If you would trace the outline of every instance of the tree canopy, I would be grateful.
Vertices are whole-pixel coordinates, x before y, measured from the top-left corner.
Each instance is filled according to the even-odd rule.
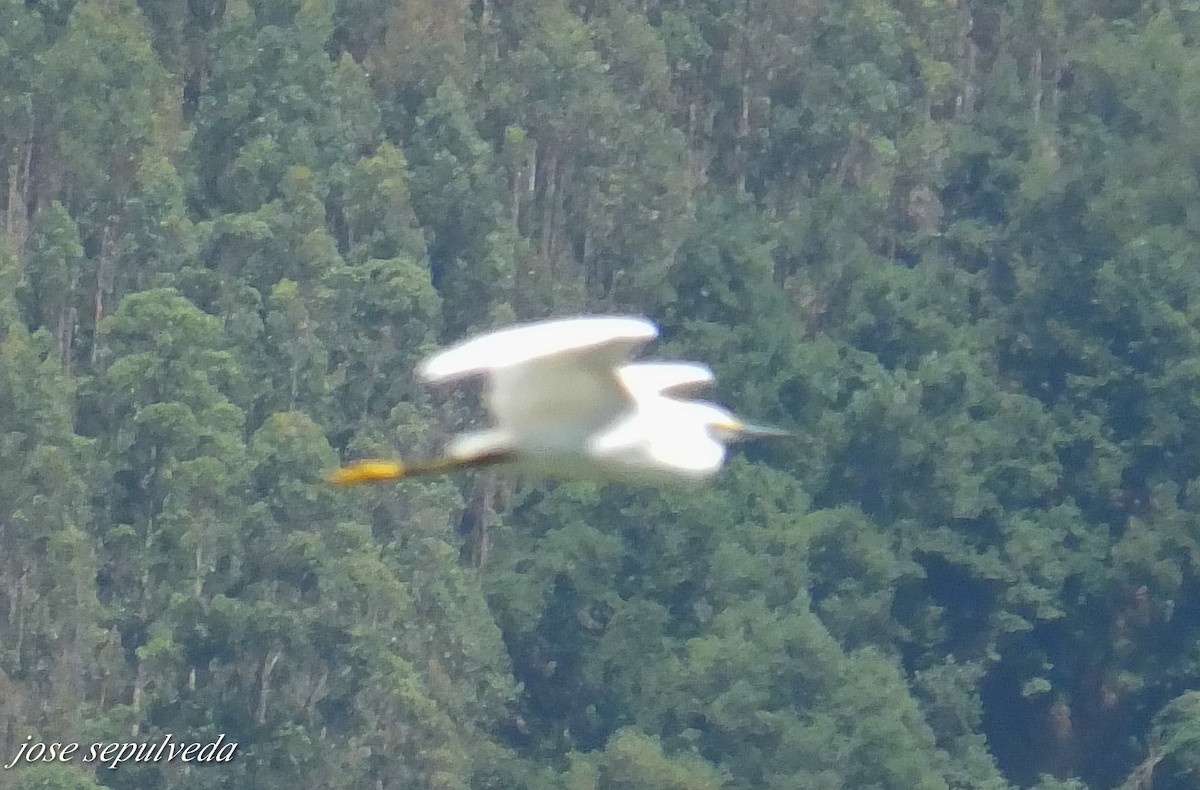
[[[0,0],[0,766],[26,742],[210,741],[220,735],[239,746],[230,762],[31,765],[0,771],[0,788],[292,787],[558,790],[1185,789],[1200,776],[1200,14],[1196,2],[789,0]],[[710,487],[678,490],[524,480],[497,470],[351,492],[329,489],[321,475],[343,459],[371,454],[423,455],[478,415],[470,394],[425,391],[411,377],[414,364],[440,344],[515,321],[582,312],[642,313],[662,324],[661,356],[708,361],[718,374],[715,397],[796,432],[792,440],[742,449]]]

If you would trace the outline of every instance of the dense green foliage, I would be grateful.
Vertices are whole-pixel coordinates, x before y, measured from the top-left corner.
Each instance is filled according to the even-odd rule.
[[[0,771],[0,788],[510,788],[514,790],[1196,788],[1200,774],[1200,32],[1195,1],[945,0],[0,0],[0,765],[25,741],[233,740],[240,748],[229,764],[43,765]],[[711,361],[722,398],[746,414],[795,428],[796,439],[742,451],[711,487],[682,491],[515,480],[499,470],[351,492],[330,490],[321,474],[341,459],[373,453],[426,453],[473,416],[471,399],[423,391],[410,377],[415,362],[442,342],[519,319],[582,311],[646,313],[665,327],[659,354]]]

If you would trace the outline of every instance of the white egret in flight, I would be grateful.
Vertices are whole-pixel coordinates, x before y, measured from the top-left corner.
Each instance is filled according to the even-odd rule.
[[[418,377],[429,383],[447,383],[475,377],[484,379],[484,400],[494,424],[490,429],[458,435],[449,442],[441,457],[413,464],[375,460],[357,462],[334,472],[328,480],[340,485],[395,479],[497,463],[509,463],[541,476],[647,483],[705,480],[717,472],[724,462],[727,443],[741,438],[789,435],[783,430],[746,423],[716,404],[672,397],[684,391],[712,383],[714,376],[706,365],[688,362],[628,362],[632,354],[659,334],[656,326],[645,318],[596,316],[543,321],[511,327],[477,336],[426,358],[417,369]]]

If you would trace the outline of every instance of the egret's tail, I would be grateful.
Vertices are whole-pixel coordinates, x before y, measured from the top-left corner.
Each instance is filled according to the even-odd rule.
[[[405,465],[397,461],[367,460],[354,463],[336,470],[327,476],[328,482],[335,485],[345,486],[399,479],[409,474],[410,470],[406,469]]]

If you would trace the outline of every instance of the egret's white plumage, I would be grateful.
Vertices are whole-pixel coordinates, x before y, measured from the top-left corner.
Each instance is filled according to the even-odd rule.
[[[417,369],[418,376],[428,382],[447,382],[496,369],[549,361],[561,354],[570,354],[578,366],[589,359],[594,364],[608,368],[614,367],[658,335],[657,326],[644,318],[621,316],[586,316],[574,318],[546,320],[519,325],[476,336],[436,353],[422,362]]]
[[[641,393],[674,394],[710,385],[716,380],[712,370],[703,364],[690,362],[634,362],[620,366],[617,370],[618,377],[626,389],[636,397]]]
[[[458,435],[448,445],[443,459],[407,467],[397,462],[363,462],[338,471],[330,479],[343,485],[497,462],[512,462],[540,474],[557,477],[584,477],[641,482],[705,479],[720,469],[725,457],[725,443],[745,435],[780,435],[780,431],[749,426],[714,404],[671,397],[713,383],[713,372],[705,365],[689,362],[628,362],[633,353],[658,335],[654,323],[635,317],[596,316],[535,322],[477,336],[431,356],[417,368],[418,377],[433,384],[483,377],[485,404],[494,421],[494,428]]]
[[[635,409],[589,439],[587,455],[598,463],[608,478],[634,481],[699,480],[709,477],[721,468],[726,455],[725,441],[735,439],[744,427],[731,413],[713,404],[652,395],[639,398]]]
[[[616,417],[629,406],[628,394],[612,371],[658,334],[654,324],[641,318],[603,316],[543,321],[505,329],[472,338],[427,358],[417,369],[417,376],[428,383],[443,383],[481,375],[485,376],[484,402],[499,428],[515,437],[523,436],[535,441],[547,434],[558,435],[566,426],[590,433]]]

